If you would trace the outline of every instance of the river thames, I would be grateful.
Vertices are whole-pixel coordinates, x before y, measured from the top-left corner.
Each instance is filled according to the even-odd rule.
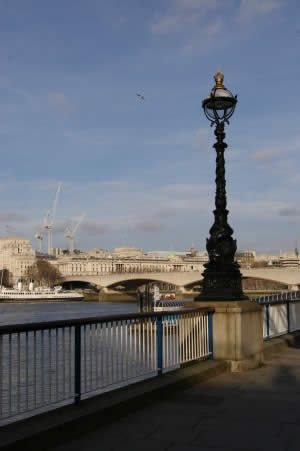
[[[0,303],[0,325],[5,325],[27,323],[68,319],[72,319],[97,316],[104,316],[125,313],[133,313],[137,312],[137,303],[117,302],[77,302],[48,303],[50,302],[40,303]]]
[[[66,326],[58,328],[0,335],[0,426],[30,415],[34,412],[42,413],[54,407],[74,402],[75,390],[75,327]],[[157,350],[155,325],[150,319],[137,324],[128,320],[121,322],[107,322],[96,324],[81,325],[80,366],[80,388],[83,399],[98,394],[155,376],[157,372]],[[137,312],[137,304],[125,302],[82,302],[41,303],[0,303],[0,326],[60,320],[99,317]],[[173,359],[171,367],[178,368],[178,363],[173,361],[178,352],[175,332],[172,328],[164,338],[163,346],[168,350],[165,359],[167,368],[167,360]]]

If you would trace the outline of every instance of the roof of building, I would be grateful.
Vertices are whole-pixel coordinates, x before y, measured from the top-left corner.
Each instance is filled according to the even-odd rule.
[[[0,240],[14,240],[25,241],[29,241],[29,240],[23,237],[17,236],[2,236],[1,238],[0,236]]]

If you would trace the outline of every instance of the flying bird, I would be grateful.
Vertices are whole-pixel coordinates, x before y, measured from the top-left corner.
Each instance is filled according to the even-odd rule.
[[[145,100],[144,96],[138,93],[136,95],[140,100],[145,101]]]

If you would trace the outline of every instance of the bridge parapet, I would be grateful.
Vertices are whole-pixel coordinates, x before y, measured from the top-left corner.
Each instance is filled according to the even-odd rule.
[[[73,274],[64,277],[64,281],[78,281],[87,282],[100,287],[104,287],[108,288],[112,285],[119,283],[121,284],[127,281],[134,280],[145,280],[169,283],[181,287],[191,284],[194,284],[202,280],[202,270],[197,271],[183,272],[162,272],[126,273],[111,273],[98,275],[82,274]],[[254,278],[282,283],[287,285],[290,288],[300,286],[300,270],[295,269],[275,268],[254,268],[250,269],[242,269],[241,272],[243,277]]]
[[[145,281],[161,282],[175,285],[181,287],[193,283],[202,279],[201,272],[197,272],[183,273],[178,272],[170,273],[150,273],[113,273],[105,275],[93,275],[75,275],[64,277],[65,282],[77,281],[86,282],[99,287],[107,288],[111,286],[119,283],[120,284],[130,281],[138,280]]]

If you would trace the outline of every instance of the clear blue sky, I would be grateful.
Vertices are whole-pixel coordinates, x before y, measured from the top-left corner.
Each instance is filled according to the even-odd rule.
[[[201,102],[213,85],[213,76],[219,67],[225,75],[224,85],[238,95],[238,105],[226,133],[226,159],[229,223],[234,229],[239,248],[255,248],[261,252],[293,249],[297,238],[300,245],[300,114],[299,91],[300,69],[300,2],[295,0],[120,0],[0,0],[0,126],[1,164],[0,233],[19,234],[31,239],[53,201],[57,184],[62,181],[62,190],[57,209],[54,246],[67,246],[63,231],[69,221],[85,213],[85,222],[79,230],[76,245],[81,248],[103,247],[110,248],[120,245],[129,245],[151,249],[185,249],[193,245],[204,249],[208,231],[213,222],[215,154],[213,149],[214,135],[202,111]],[[138,99],[136,92],[145,96],[145,102]]]

